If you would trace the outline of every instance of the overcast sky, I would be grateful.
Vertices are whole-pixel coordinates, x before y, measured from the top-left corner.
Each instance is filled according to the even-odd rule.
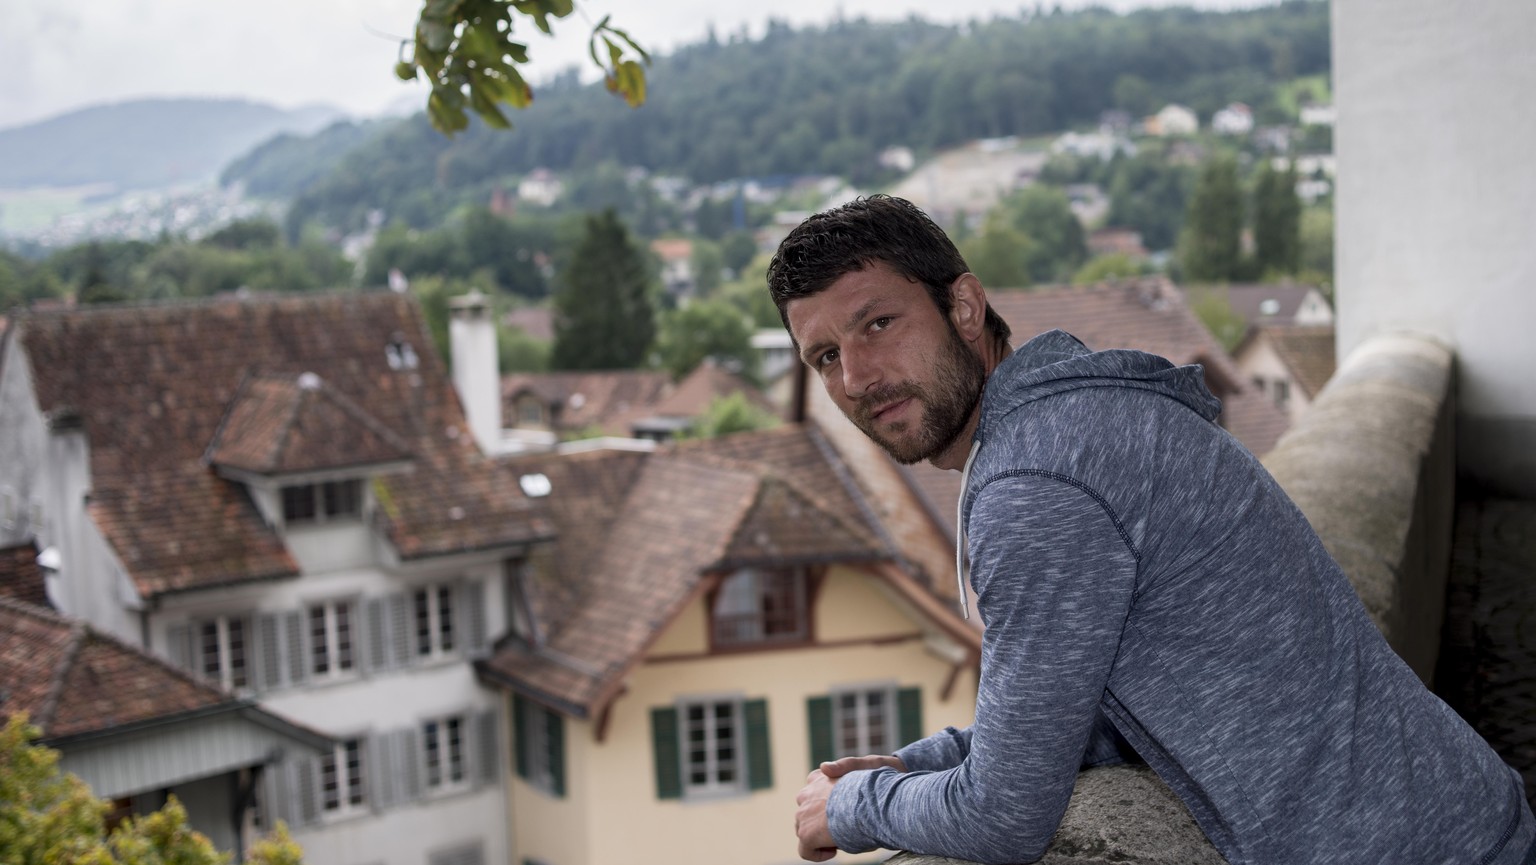
[[[424,96],[412,99],[413,88],[392,76],[400,39],[410,33],[422,0],[4,0],[0,18],[0,128],[22,125],[83,107],[145,97],[186,96],[242,97],[286,107],[323,103],[362,117],[423,102]],[[700,40],[711,21],[722,38],[745,25],[753,36],[761,35],[768,14],[800,24],[826,21],[835,15],[896,20],[912,14],[947,22],[1015,15],[1028,5],[1017,0],[947,0],[941,3],[894,0],[778,0],[774,2],[733,3],[728,0],[587,0],[547,38],[530,25],[525,32],[534,64],[533,81],[586,60],[586,39],[593,23],[608,14],[648,49],[664,54],[670,47]],[[1182,4],[1210,8],[1265,5],[1269,0],[1187,0]],[[1144,5],[1168,5],[1167,0],[1108,0],[1097,3],[1121,10]],[[1064,7],[1086,6],[1085,0],[1066,0]]]

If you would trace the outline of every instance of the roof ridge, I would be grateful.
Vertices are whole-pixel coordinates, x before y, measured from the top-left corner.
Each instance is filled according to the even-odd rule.
[[[69,671],[73,666],[89,633],[89,627],[82,621],[73,621],[69,623],[71,632],[69,646],[54,672],[47,695],[42,704],[38,717],[32,722],[45,731],[49,728],[60,703]]]
[[[414,456],[414,449],[401,437],[340,390],[332,386],[326,378],[316,375],[320,385],[315,391],[333,402],[347,414],[395,447]]]
[[[361,299],[369,301],[399,296],[387,288],[369,289],[335,288],[301,293],[267,292],[253,292],[243,296],[233,296],[227,293],[213,296],[141,299],[53,308],[24,308],[14,317],[18,320],[67,318],[72,317],[107,317],[115,313],[167,311],[176,310],[285,303],[318,305],[322,303],[346,299],[354,301]]]

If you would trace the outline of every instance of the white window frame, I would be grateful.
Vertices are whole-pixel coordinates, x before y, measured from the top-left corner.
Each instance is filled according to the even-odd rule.
[[[461,634],[458,621],[459,584],[455,582],[434,582],[418,585],[408,590],[409,604],[409,644],[412,657],[418,660],[451,656],[459,652],[465,635]],[[421,630],[425,615],[426,631]]]
[[[229,690],[252,688],[255,675],[253,664],[255,656],[253,641],[255,628],[250,617],[242,615],[220,615],[194,620],[192,635],[194,656],[191,660],[196,674]],[[214,629],[212,647],[215,657],[216,673],[209,670],[207,631],[210,626]],[[239,623],[239,642],[235,642],[232,623]],[[238,676],[234,648],[239,646]]]
[[[323,819],[338,819],[369,812],[368,789],[367,738],[360,735],[337,741],[330,754],[324,755],[318,760],[316,783],[317,802]],[[336,776],[336,801],[332,802],[326,789],[327,766]],[[348,761],[349,751],[356,754],[357,770],[352,770]]]
[[[874,754],[890,754],[896,750],[900,734],[898,729],[897,688],[893,682],[836,688],[831,691],[833,752],[836,758]],[[870,706],[870,696],[879,695],[882,704],[879,726],[883,727],[883,740],[874,737],[871,722],[875,715]],[[852,742],[848,741],[847,732],[852,732]]]
[[[307,654],[305,662],[309,680],[315,682],[355,677],[360,672],[363,647],[360,640],[362,628],[361,605],[354,597],[327,600],[303,605],[301,624],[306,636]],[[317,635],[315,625],[315,614],[318,610],[321,614],[321,631]],[[342,622],[345,618],[346,654],[342,653]],[[322,651],[326,669],[320,669]],[[346,666],[341,665],[344,656],[347,662]]]
[[[743,568],[732,573],[722,580],[712,600],[710,615],[711,643],[716,648],[733,649],[804,643],[812,638],[810,575],[804,567],[786,569],[763,569]],[[769,634],[768,599],[772,593],[768,580],[787,582],[796,630]]]
[[[677,701],[680,770],[684,799],[696,799],[735,796],[749,793],[746,758],[745,701],[742,695],[695,696]],[[719,753],[720,731],[727,728],[718,722],[717,714],[721,706],[729,706],[731,711],[730,736],[733,746],[733,754],[728,760],[722,760]],[[692,746],[692,734],[696,728],[702,730],[702,752]],[[705,780],[694,781],[696,768],[702,768]],[[702,717],[696,721],[692,716],[693,709],[702,710]],[[724,781],[720,776],[728,771],[731,777]]]
[[[469,716],[459,713],[430,718],[420,722],[419,731],[421,739],[420,756],[423,788],[427,795],[437,795],[465,790],[472,786],[473,769],[470,765],[469,740],[471,733]],[[437,754],[436,779],[434,780],[433,754]],[[457,744],[455,749],[453,734],[455,726],[457,730]],[[456,765],[458,778],[452,777]]]

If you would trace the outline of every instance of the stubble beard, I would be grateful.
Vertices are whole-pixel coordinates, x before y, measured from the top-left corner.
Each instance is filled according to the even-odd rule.
[[[848,416],[855,425],[900,464],[911,465],[937,456],[950,448],[965,428],[981,398],[985,379],[985,369],[980,357],[971,351],[951,325],[942,355],[935,361],[933,379],[925,385],[910,381],[886,385],[864,396]],[[888,426],[888,434],[878,431],[871,414],[875,408],[906,398],[913,398],[923,410],[918,421],[902,421]],[[910,435],[905,435],[915,422],[919,427]]]

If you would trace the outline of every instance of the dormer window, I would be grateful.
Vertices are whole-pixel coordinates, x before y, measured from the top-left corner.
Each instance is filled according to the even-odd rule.
[[[284,520],[286,524],[315,523],[360,517],[362,498],[362,482],[358,479],[351,479],[318,483],[284,486],[281,491]]]
[[[811,637],[809,606],[808,575],[804,569],[759,569],[747,568],[735,572],[723,581],[714,597],[711,610],[713,644],[718,648],[738,648],[807,642]]]

